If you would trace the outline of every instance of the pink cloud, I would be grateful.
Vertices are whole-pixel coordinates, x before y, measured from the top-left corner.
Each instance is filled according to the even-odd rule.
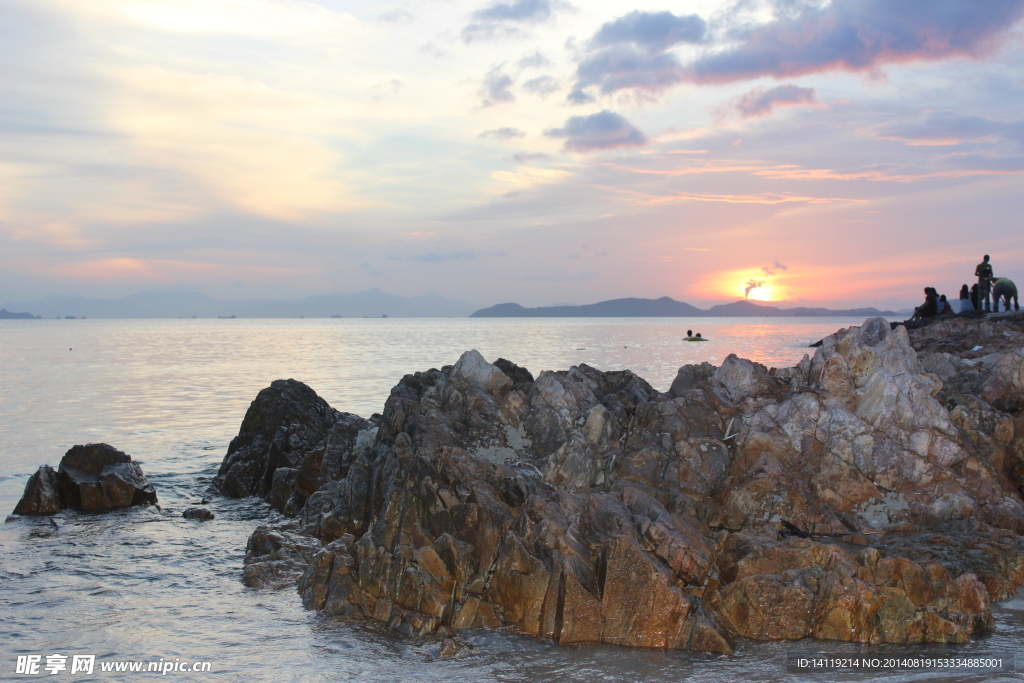
[[[819,105],[814,88],[804,88],[789,83],[772,88],[758,87],[741,96],[731,104],[730,108],[734,110],[743,118],[750,118],[770,115],[778,106],[815,106]]]

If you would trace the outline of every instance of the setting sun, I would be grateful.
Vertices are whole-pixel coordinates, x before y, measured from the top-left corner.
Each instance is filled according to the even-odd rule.
[[[693,294],[711,299],[720,300],[724,299],[739,300],[745,299],[762,302],[776,302],[791,299],[791,294],[793,277],[789,272],[789,268],[775,261],[772,266],[750,267],[719,272],[711,275]]]
[[[776,299],[774,286],[765,282],[765,283],[751,289],[746,297],[751,300],[760,301],[772,301]],[[741,294],[746,289],[746,285],[739,288]]]

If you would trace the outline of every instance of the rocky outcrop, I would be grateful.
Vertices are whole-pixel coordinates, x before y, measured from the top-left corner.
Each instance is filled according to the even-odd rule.
[[[534,376],[504,359],[491,364],[471,350],[454,365],[408,375],[393,389],[381,416],[367,425],[351,415],[310,436],[268,480],[264,464],[262,492],[291,519],[286,524],[261,528],[251,538],[244,581],[250,586],[296,586],[306,606],[341,618],[378,620],[405,634],[448,633],[462,629],[506,627],[562,643],[604,642],[620,645],[730,652],[737,637],[771,640],[811,637],[868,643],[960,642],[992,628],[991,601],[1009,597],[1024,580],[1024,507],[1020,487],[1024,456],[1024,420],[1015,401],[1020,384],[1012,341],[979,368],[964,350],[925,351],[923,341],[941,322],[910,333],[879,318],[830,336],[795,368],[772,369],[730,355],[721,366],[685,366],[663,395],[629,371],[601,372],[585,365]],[[302,401],[283,402],[291,420],[264,419],[278,430],[331,415],[305,387],[288,386]],[[234,442],[221,473],[239,463]],[[314,414],[303,417],[295,406],[309,406]]]
[[[328,481],[343,477],[348,469],[345,455],[350,453],[359,433],[372,429],[375,423],[355,415],[336,411],[305,384],[290,379],[276,381],[260,392],[249,408],[237,436],[233,439],[213,484],[222,494],[232,497],[258,496],[267,499],[275,509],[293,514],[303,506],[307,497]]]
[[[106,444],[90,444],[73,446],[62,459],[56,472],[48,465],[43,466],[29,479],[23,496],[13,512],[19,515],[53,515],[64,509],[95,510],[155,504],[157,499],[154,487],[149,484],[138,463],[131,460],[130,456]]]

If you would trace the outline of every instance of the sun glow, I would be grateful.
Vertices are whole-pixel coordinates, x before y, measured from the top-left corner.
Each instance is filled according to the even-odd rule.
[[[775,288],[776,287],[766,282],[759,286],[752,288],[746,298],[750,300],[769,302],[776,299]],[[746,289],[746,285],[739,288],[741,294]]]
[[[692,294],[712,299],[746,300],[761,302],[770,302],[791,300],[793,294],[794,276],[790,270],[776,269],[772,272],[766,272],[764,267],[758,268],[745,268],[723,271],[713,274],[701,283],[700,288]]]

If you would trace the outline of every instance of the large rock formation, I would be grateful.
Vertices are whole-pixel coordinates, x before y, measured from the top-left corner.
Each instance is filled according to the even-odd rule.
[[[250,540],[245,579],[249,585],[279,587],[296,582],[305,606],[341,617],[379,620],[407,634],[504,626],[564,643],[585,642],[729,652],[736,637],[779,639],[817,638],[861,642],[959,642],[993,627],[989,601],[1007,598],[1024,582],[1024,418],[1021,414],[1023,340],[996,332],[1006,343],[990,357],[971,359],[962,349],[924,350],[935,325],[920,331],[917,353],[907,332],[878,318],[826,338],[813,357],[778,371],[730,355],[721,366],[685,366],[664,395],[630,372],[601,372],[585,365],[536,377],[502,358],[492,365],[471,350],[454,365],[408,375],[393,389],[377,425],[337,418],[297,381],[286,389],[300,401],[282,402],[291,419],[264,418],[277,434],[325,415],[325,425],[287,452],[288,463],[245,479],[293,519],[283,525],[260,528]],[[221,473],[242,462],[234,441]]]
[[[154,504],[158,501],[154,487],[150,485],[137,462],[132,461],[130,456],[106,444],[75,445],[63,457],[56,472],[48,465],[42,466],[29,480],[22,498],[14,510],[15,515],[53,515],[66,508],[85,510],[94,510]]]
[[[291,379],[275,381],[259,393],[248,409],[238,434],[231,443],[213,485],[223,494],[232,497],[258,496],[266,498],[276,509],[294,514],[304,503],[306,498],[328,481],[343,477],[347,473],[348,457],[359,434],[375,427],[375,418],[367,420],[355,415],[336,411],[305,384]]]

